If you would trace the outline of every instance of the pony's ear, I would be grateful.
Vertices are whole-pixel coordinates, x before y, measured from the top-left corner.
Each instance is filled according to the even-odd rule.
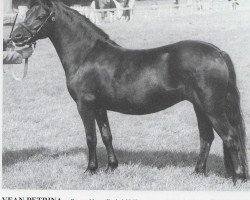
[[[51,0],[41,0],[41,3],[46,6],[50,8],[51,7],[54,5],[52,4]]]
[[[50,8],[50,6],[51,8],[53,4],[52,4],[51,0],[30,0],[29,2],[29,6],[30,8],[36,5],[41,5],[41,4],[45,6]]]
[[[29,5],[28,3],[29,7],[30,8],[31,8],[36,5],[39,5],[40,3],[40,1],[38,0],[29,0]]]

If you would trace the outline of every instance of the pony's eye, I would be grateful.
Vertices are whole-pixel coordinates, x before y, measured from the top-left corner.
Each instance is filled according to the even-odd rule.
[[[39,16],[35,19],[41,20],[45,17],[43,16]]]

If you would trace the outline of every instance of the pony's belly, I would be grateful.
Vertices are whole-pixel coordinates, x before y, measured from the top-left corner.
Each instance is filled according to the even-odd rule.
[[[139,99],[131,97],[132,98],[115,99],[112,100],[107,102],[104,106],[107,110],[109,110],[126,114],[136,115],[140,115],[154,113],[165,109],[172,106],[177,103],[184,100],[184,98],[182,94],[179,90],[172,90],[171,92],[161,93],[153,93],[149,95],[145,95],[144,98]]]

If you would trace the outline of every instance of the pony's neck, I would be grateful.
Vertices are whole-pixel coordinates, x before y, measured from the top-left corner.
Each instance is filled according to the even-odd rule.
[[[55,48],[61,61],[64,68],[67,80],[71,78],[82,64],[86,56],[93,47],[98,39],[104,41],[108,41],[109,39],[108,35],[106,34],[92,23],[85,17],[81,15],[77,12],[67,7],[60,3],[55,3],[54,5],[56,9],[56,20],[54,25],[53,34],[49,37]]]

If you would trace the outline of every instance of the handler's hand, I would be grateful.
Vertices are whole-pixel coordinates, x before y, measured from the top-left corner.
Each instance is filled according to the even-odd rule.
[[[5,38],[7,39],[3,39],[4,44],[4,46],[5,44],[7,49],[12,49],[13,51],[15,47],[11,39],[7,38],[9,39]]]
[[[4,43],[9,44],[7,43],[11,42],[11,39],[9,38],[5,38],[3,39]]]
[[[22,55],[23,59],[29,58],[31,56],[33,52],[33,48],[32,47],[28,47],[24,48],[18,52]]]

